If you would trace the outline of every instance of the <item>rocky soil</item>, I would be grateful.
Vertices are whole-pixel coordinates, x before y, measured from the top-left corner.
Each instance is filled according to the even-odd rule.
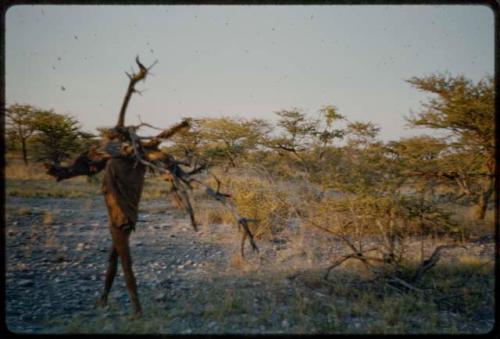
[[[287,307],[294,303],[303,302],[307,312],[308,305],[321,305],[313,299],[326,300],[329,289],[327,283],[309,287],[307,280],[299,281],[294,273],[310,267],[324,268],[324,256],[331,256],[341,245],[334,243],[307,253],[299,247],[290,248],[284,240],[259,241],[260,251],[259,255],[249,253],[249,263],[242,263],[239,257],[239,235],[237,230],[228,226],[202,227],[201,231],[194,232],[185,217],[174,210],[164,201],[141,202],[140,220],[131,239],[131,248],[140,297],[145,309],[145,317],[156,310],[168,311],[163,333],[224,333],[229,332],[252,333],[304,333],[321,330],[321,326],[329,319],[317,319],[301,325],[300,315],[292,314]],[[118,329],[112,320],[125,319],[131,309],[120,269],[110,296],[110,307],[96,310],[93,305],[102,288],[108,250],[111,242],[107,227],[107,213],[101,196],[91,199],[33,198],[6,197],[6,322],[10,331],[18,333],[63,333],[68,331],[66,326],[75,319],[106,320],[102,332],[113,332]],[[492,257],[493,243],[474,245],[475,255]],[[363,331],[363,320],[347,314],[345,321],[351,321],[355,330]],[[220,317],[228,310],[236,310],[234,318]],[[307,242],[316,240],[303,237],[300,246],[308,247]],[[328,309],[317,311],[327,317]],[[336,304],[341,306],[342,298],[337,298]]]
[[[101,197],[94,200],[74,199],[61,199],[9,198],[6,206],[15,207],[22,213],[7,213],[6,250],[7,267],[6,272],[7,320],[8,328],[14,332],[37,332],[44,329],[44,323],[50,318],[63,320],[71,318],[75,313],[91,314],[96,312],[92,306],[102,287],[107,261],[107,255],[111,242],[107,225],[107,215]],[[153,296],[159,301],[177,293],[181,290],[190,288],[210,271],[222,270],[228,264],[225,249],[220,246],[202,242],[203,232],[195,233],[185,218],[174,219],[164,201],[148,202],[148,210],[154,213],[143,212],[131,238],[131,245],[134,267],[140,291],[147,288],[156,289],[160,286],[169,286]],[[110,296],[111,302],[122,303],[124,307],[119,314],[127,312],[129,301],[120,270]],[[49,211],[52,221],[45,220]]]

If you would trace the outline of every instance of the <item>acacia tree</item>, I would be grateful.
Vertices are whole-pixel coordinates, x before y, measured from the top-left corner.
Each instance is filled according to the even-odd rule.
[[[39,111],[34,114],[33,123],[34,132],[33,139],[36,147],[37,161],[48,160],[55,164],[60,164],[60,162],[68,158],[73,154],[80,151],[94,142],[92,141],[93,135],[81,131],[77,120],[67,115],[58,114],[51,111]]]
[[[315,153],[315,162],[321,162],[328,151],[331,150],[331,147],[335,139],[342,139],[345,134],[345,130],[337,127],[338,123],[345,120],[345,117],[339,113],[337,108],[332,105],[327,105],[318,110],[318,118],[314,122],[314,128],[311,132],[313,139],[313,146]]]
[[[209,119],[205,119],[202,124],[201,137],[205,144],[205,148],[204,153],[214,161],[223,161],[227,159],[232,167],[237,167],[236,160],[244,156],[247,152],[256,148],[266,125],[264,121],[260,120],[254,120],[234,119],[226,117],[225,118]]]
[[[307,118],[306,114],[296,109],[290,110],[283,110],[274,113],[280,117],[277,124],[282,130],[281,136],[268,140],[268,146],[278,150],[290,152],[297,156],[299,152],[303,151],[307,148],[312,132],[315,131],[315,122]]]
[[[11,142],[16,143],[20,143],[22,158],[25,164],[28,165],[28,159],[27,144],[28,140],[33,134],[35,129],[33,123],[34,117],[36,110],[33,106],[20,104],[12,104],[6,110],[6,134]]]
[[[343,243],[346,254],[334,260],[327,271],[326,278],[331,270],[350,259],[357,259],[378,276],[380,274],[392,282],[399,282],[407,286],[411,286],[407,281],[417,283],[424,273],[436,264],[442,251],[456,246],[452,244],[436,247],[430,257],[426,257],[423,242],[428,235],[453,231],[456,226],[450,219],[450,214],[439,208],[433,200],[425,199],[426,186],[413,192],[408,192],[408,187],[415,187],[415,179],[406,174],[424,160],[430,161],[438,156],[440,151],[438,145],[430,149],[421,149],[413,146],[422,145],[427,141],[429,145],[434,145],[433,141],[426,140],[404,140],[386,143],[377,140],[378,128],[373,123],[351,122],[345,130],[346,144],[339,148],[338,159],[329,166],[324,168],[322,184],[340,193],[334,196],[328,195],[317,201],[312,200],[308,202],[309,206],[308,224],[326,231]],[[421,235],[421,259],[416,271],[409,276],[401,270],[413,259],[406,255],[406,241],[410,235]]]
[[[311,180],[316,181],[317,177],[317,172],[322,170],[332,159],[332,154],[336,153],[332,146],[334,139],[343,139],[344,131],[338,128],[337,122],[346,119],[342,115],[338,113],[337,108],[331,105],[327,105],[320,109],[316,118],[311,118],[305,113],[296,108],[289,110],[282,110],[274,113],[279,116],[277,123],[280,133],[276,136],[266,138],[264,144],[267,147],[278,152],[280,156],[284,157],[294,169],[305,171]]]
[[[336,167],[333,168],[325,174],[332,177],[330,180],[333,187],[340,192],[358,194],[370,194],[374,195],[394,192],[398,190],[402,184],[398,162],[394,161],[387,156],[387,150],[384,144],[376,138],[379,132],[379,128],[370,122],[365,123],[361,122],[350,122],[345,130],[346,144],[340,148],[339,157],[335,163]],[[325,181],[329,182],[327,177]]]
[[[443,161],[444,154],[447,152],[448,146],[445,141],[434,137],[424,135],[420,136],[406,138],[402,138],[396,141],[391,141],[387,143],[386,150],[389,157],[398,162],[401,175],[412,181],[410,186],[414,192],[424,194],[429,193],[430,197],[434,196],[436,188],[440,186],[454,184],[447,178],[438,174],[445,168]]]
[[[201,130],[202,119],[191,119],[190,128],[181,130],[177,134],[173,135],[170,141],[171,144],[167,147],[165,147],[165,152],[172,154],[177,157],[185,159],[189,162],[193,162],[193,160],[198,159],[203,159],[201,149],[202,145]],[[204,158],[203,161],[207,161]]]
[[[348,124],[346,132],[348,141],[348,144],[354,147],[364,147],[370,145],[375,139],[380,131],[380,128],[371,122],[362,122],[356,121]]]
[[[449,146],[448,165],[454,165],[443,171],[434,173],[434,175],[450,179],[458,183],[462,189],[469,193],[475,204],[475,218],[484,219],[489,200],[494,192],[495,169],[494,112],[494,82],[492,77],[488,77],[475,83],[462,75],[454,76],[438,74],[428,76],[411,78],[407,81],[418,90],[434,94],[423,105],[422,110],[417,113],[412,112],[407,119],[410,125],[414,127],[422,127],[446,131]]]

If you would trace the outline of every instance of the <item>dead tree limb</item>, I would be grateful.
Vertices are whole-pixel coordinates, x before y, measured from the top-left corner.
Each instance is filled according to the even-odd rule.
[[[247,235],[248,234],[244,233],[241,239],[240,248],[240,254],[243,259],[244,257],[244,249],[245,241],[247,237]]]
[[[342,257],[333,262],[328,268],[327,271],[324,276],[324,279],[327,280],[330,273],[333,269],[339,266],[344,262],[350,259],[354,258],[358,258],[357,254],[350,254]]]
[[[105,167],[108,157],[100,156],[95,152],[95,148],[81,154],[73,161],[71,165],[67,167],[53,164],[44,164],[48,174],[56,178],[57,182],[77,176],[83,175],[90,176],[94,175],[101,171]]]
[[[176,186],[178,196],[188,214],[190,218],[191,224],[195,231],[197,231],[197,226],[194,213],[194,210],[190,201],[189,195],[188,194],[186,190],[182,188],[180,188],[182,184],[180,184],[178,177],[174,176],[173,177],[173,183],[175,188]]]
[[[140,144],[140,141],[138,137],[135,133],[135,127],[129,127],[128,130],[129,137],[134,151],[135,156],[137,161],[164,174],[173,174],[171,175],[173,186],[175,189],[175,194],[177,194],[178,200],[183,206],[189,214],[191,222],[193,228],[197,231],[197,227],[196,222],[194,216],[194,212],[188,195],[183,188],[180,180],[178,175],[174,172],[170,171],[159,164],[156,164],[145,159],[145,156]]]
[[[254,237],[249,227],[249,222],[258,222],[258,219],[252,219],[240,216],[235,205],[233,201],[230,200],[231,196],[230,194],[220,192],[221,182],[212,172],[208,171],[211,176],[216,180],[217,184],[216,191],[211,187],[203,182],[194,178],[189,179],[189,182],[195,182],[204,187],[207,195],[211,197],[215,200],[221,203],[224,207],[228,208],[235,218],[237,222],[237,225],[243,229],[243,234],[241,242],[241,254],[244,259],[244,248],[245,240],[248,238],[251,246],[254,251],[258,252],[258,248],[255,242]],[[194,169],[188,173],[183,172],[184,176],[188,176],[193,173],[197,173],[201,171],[206,169],[207,165],[204,164],[199,167]]]
[[[184,119],[183,121],[175,125],[168,129],[163,131],[156,136],[155,138],[160,139],[167,139],[171,138],[174,134],[178,133],[180,130],[185,129],[191,127],[191,119]]]
[[[417,292],[423,293],[423,291],[404,280],[397,277],[392,277],[387,281],[387,285],[394,288],[398,289],[400,288],[394,285],[397,284],[398,284],[409,290]]]
[[[447,245],[442,245],[437,247],[429,258],[429,259],[422,261],[414,275],[411,281],[414,283],[421,279],[423,275],[437,264],[441,257],[442,250],[459,247],[466,248],[466,247],[462,245],[452,244]]]
[[[138,55],[135,60],[140,70],[136,73],[130,74],[126,72],[126,73],[130,80],[123,102],[120,110],[119,115],[118,121],[115,128],[119,129],[124,127],[124,123],[126,111],[131,97],[134,92],[138,92],[136,91],[135,86],[140,80],[144,81],[147,75],[149,70],[156,64],[156,61],[148,68],[143,65],[139,60]]]
[[[136,134],[136,127],[128,127],[128,138],[131,142],[134,154],[137,161],[162,173],[170,176],[172,185],[172,191],[176,200],[189,214],[193,228],[197,230],[194,212],[187,190],[191,189],[190,182],[195,182],[204,187],[207,194],[221,203],[230,210],[237,220],[237,224],[243,228],[244,234],[242,240],[242,255],[244,258],[244,241],[248,238],[253,250],[258,252],[258,248],[255,243],[254,237],[249,228],[248,223],[257,221],[256,220],[242,217],[239,215],[233,202],[228,200],[231,196],[230,194],[222,193],[220,191],[221,182],[214,174],[210,173],[217,181],[217,190],[202,182],[194,178],[190,178],[191,174],[197,173],[206,168],[206,165],[202,165],[188,173],[182,170],[178,165],[182,162],[177,162],[170,156],[165,156],[164,159],[154,161],[147,161],[139,138]],[[184,122],[175,126],[167,131],[178,131],[186,126]],[[162,136],[166,137],[167,133]],[[171,133],[169,137],[175,133]]]
[[[254,251],[258,252],[258,248],[255,243],[253,235],[250,230],[248,224],[248,222],[254,222],[258,220],[254,219],[240,218],[238,221],[239,225],[243,226],[244,233],[242,237],[241,248],[241,255],[244,259],[244,243],[246,238],[248,237],[252,248]]]
[[[372,251],[377,250],[379,249],[377,248],[372,248],[362,252],[357,252],[346,255],[343,256],[335,261],[328,267],[327,271],[324,276],[324,279],[327,280],[329,275],[332,270],[340,265],[344,262],[350,259],[356,259],[361,261],[367,268],[371,268],[373,267],[370,263],[370,261],[380,262],[384,262],[385,261],[381,258],[369,256],[367,256],[364,254]]]
[[[172,184],[171,192],[176,200],[189,214],[193,228],[197,230],[193,209],[188,192],[192,188],[191,183],[195,182],[204,187],[208,195],[218,201],[231,211],[237,222],[237,226],[243,228],[242,249],[243,254],[244,241],[248,238],[253,250],[258,251],[253,235],[250,230],[249,223],[257,220],[241,217],[238,213],[230,194],[220,192],[221,181],[215,176],[217,183],[217,190],[191,176],[207,169],[207,164],[196,166],[190,171],[183,170],[180,165],[190,166],[190,163],[177,160],[172,156],[161,152],[158,147],[162,141],[170,138],[181,130],[191,127],[191,119],[186,119],[153,137],[140,137],[135,133],[141,126],[154,127],[149,124],[142,122],[137,126],[123,126],[128,105],[133,93],[138,93],[134,86],[140,81],[144,81],[150,69],[155,65],[156,61],[149,67],[145,67],[139,60],[137,56],[135,60],[139,68],[138,72],[126,73],[130,80],[119,114],[119,118],[115,127],[107,130],[103,135],[100,146],[80,155],[71,166],[66,167],[53,165],[46,165],[48,174],[61,180],[80,175],[92,175],[103,169],[108,159],[113,158],[124,158],[135,159],[136,164],[141,163],[151,170],[156,171],[166,176]]]

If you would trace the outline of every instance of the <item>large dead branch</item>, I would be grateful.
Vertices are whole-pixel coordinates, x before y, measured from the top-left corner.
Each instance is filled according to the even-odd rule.
[[[175,134],[181,131],[181,130],[189,128],[191,125],[191,119],[184,119],[183,121],[177,124],[166,130],[164,130],[155,137],[157,139],[168,139],[172,137]]]
[[[91,148],[90,150],[81,154],[74,160],[70,166],[61,166],[53,164],[44,164],[48,175],[55,177],[58,182],[62,180],[82,175],[91,176],[99,172],[104,168],[109,157],[108,157],[97,152],[95,148]]]
[[[368,269],[373,267],[370,261],[380,262],[383,263],[385,259],[379,257],[367,256],[366,253],[378,250],[378,248],[371,248],[362,252],[356,251],[353,253],[343,256],[336,260],[328,267],[327,271],[324,276],[324,279],[327,280],[330,273],[333,269],[339,266],[344,262],[350,259],[356,259],[361,261]]]
[[[156,61],[148,68],[143,65],[139,60],[138,55],[135,60],[140,70],[136,73],[130,74],[125,71],[130,80],[123,102],[120,110],[119,115],[118,121],[115,128],[119,129],[124,127],[124,123],[126,111],[131,97],[133,93],[138,92],[135,88],[135,86],[140,80],[144,81],[145,80],[149,70],[156,64]]]
[[[130,80],[119,114],[118,122],[115,127],[107,130],[103,134],[100,145],[80,155],[70,166],[46,165],[47,174],[56,177],[58,181],[80,175],[92,175],[102,170],[105,166],[108,159],[115,158],[128,158],[144,165],[151,170],[162,174],[171,185],[171,192],[176,202],[188,213],[193,228],[197,230],[195,215],[188,192],[193,188],[191,183],[196,183],[205,188],[207,195],[220,203],[232,213],[236,220],[237,226],[243,230],[241,246],[241,253],[244,257],[244,244],[247,237],[253,250],[258,251],[253,235],[250,230],[249,223],[258,221],[240,216],[230,194],[220,192],[220,180],[212,174],[217,182],[216,190],[194,176],[207,169],[207,164],[196,165],[189,171],[185,170],[180,166],[191,166],[189,162],[178,160],[171,155],[165,153],[158,149],[161,142],[171,137],[182,130],[191,127],[191,119],[185,119],[169,128],[161,131],[158,135],[151,137],[140,137],[136,133],[140,127],[152,127],[151,125],[143,122],[137,126],[124,126],[124,120],[129,101],[133,93],[138,92],[135,88],[137,82],[144,81],[149,71],[156,63],[147,68],[141,63],[137,57],[135,61],[140,69],[137,73],[127,74]]]
[[[189,172],[185,172],[179,165],[181,163],[175,161],[173,157],[166,155],[163,159],[159,159],[155,161],[148,161],[139,138],[136,134],[136,128],[132,127],[128,127],[128,132],[136,160],[149,167],[159,172],[169,176],[172,187],[171,191],[174,195],[177,202],[188,212],[193,228],[197,230],[194,212],[189,196],[188,192],[191,188],[191,182],[195,182],[204,187],[206,193],[229,209],[237,221],[237,224],[243,228],[244,233],[242,237],[242,245],[241,253],[244,258],[244,252],[243,248],[245,239],[248,238],[253,250],[258,252],[258,248],[255,243],[254,237],[249,228],[248,223],[257,220],[241,217],[238,213],[236,207],[233,202],[228,200],[231,196],[229,194],[220,192],[220,180],[212,174],[218,184],[216,190],[203,182],[191,176],[206,168],[206,165],[202,165]],[[175,126],[171,130],[179,130],[186,127],[181,124]]]

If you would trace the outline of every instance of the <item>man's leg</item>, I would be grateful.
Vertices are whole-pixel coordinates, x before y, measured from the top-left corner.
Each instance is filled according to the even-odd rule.
[[[126,231],[122,229],[115,227],[111,227],[111,231],[114,245],[117,253],[120,258],[125,280],[127,288],[129,293],[130,299],[134,308],[134,312],[132,318],[135,319],[139,318],[142,314],[142,310],[140,304],[138,296],[137,287],[135,277],[132,268],[132,259],[130,253],[129,242],[130,230]]]
[[[108,295],[113,283],[114,277],[116,276],[118,260],[118,254],[115,248],[114,244],[112,244],[109,252],[108,261],[108,265],[106,275],[105,277],[104,290],[97,302],[97,305],[103,307],[107,305]]]

